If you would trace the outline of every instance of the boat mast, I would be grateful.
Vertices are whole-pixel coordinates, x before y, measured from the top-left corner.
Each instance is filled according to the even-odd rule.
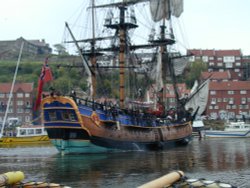
[[[166,62],[163,62],[162,65],[162,71],[163,87],[163,91],[162,102],[164,102],[165,95],[166,91],[166,86],[164,82],[165,78],[167,77],[166,74],[168,72],[172,80],[173,88],[174,90],[177,103],[177,107],[179,107],[179,95],[177,85],[176,77],[174,73],[173,62],[172,62],[168,52],[166,46],[161,46],[161,55],[166,54]],[[171,41],[169,42],[171,43],[167,43],[171,45],[175,43],[174,36],[173,32],[172,34],[171,17],[172,16],[170,0],[166,0],[168,1],[164,1],[164,7],[168,7],[168,13],[164,12],[163,23],[161,27],[161,37],[162,41],[167,40]],[[168,17],[170,24],[170,39],[166,39],[165,34],[166,25],[165,21]],[[167,6],[166,4],[167,2]]]
[[[23,41],[21,44],[21,46],[19,54],[17,63],[15,71],[14,76],[12,83],[10,92],[7,105],[3,121],[3,123],[1,128],[0,137],[1,138],[3,134],[4,128],[6,122],[7,116],[9,109],[10,104],[12,97],[15,83],[18,70],[18,69],[20,62],[23,49],[24,43]]]
[[[94,74],[91,75],[92,85],[92,99],[94,100],[96,96],[96,82],[97,84],[96,77],[96,63],[95,46],[95,12],[93,7],[92,9],[92,34],[91,51],[91,55],[90,59]],[[96,6],[95,5],[95,0],[92,0],[92,7]]]
[[[119,63],[120,69],[119,73],[120,85],[119,89],[120,99],[120,108],[124,108],[125,90],[125,67],[125,45],[126,45],[125,41],[126,37],[125,24],[125,12],[126,8],[123,6],[121,6],[119,7],[120,11],[120,28],[119,33],[120,39],[119,37],[120,42],[119,55]]]
[[[80,56],[82,60],[83,65],[85,68],[87,72],[88,76],[90,79],[87,80],[90,82],[91,91],[90,92],[91,97],[93,92],[93,87],[92,80],[91,78],[94,73],[95,75],[95,73],[91,68],[88,63],[86,59],[83,55],[81,49],[74,36],[67,22],[66,21],[65,25],[69,32],[76,46]]]

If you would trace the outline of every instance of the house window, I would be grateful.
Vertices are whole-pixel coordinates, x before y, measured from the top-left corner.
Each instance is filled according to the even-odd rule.
[[[220,61],[222,60],[222,57],[218,57],[217,60]]]
[[[214,60],[214,57],[209,57],[209,60]]]
[[[226,108],[227,110],[232,108],[231,107],[230,105],[226,105]]]
[[[215,107],[214,105],[214,109],[218,109],[220,108],[216,105]]]
[[[234,104],[234,98],[229,98],[228,104],[229,103],[230,104]]]
[[[225,62],[225,67],[228,68],[232,68],[233,67],[233,63],[231,62]]]
[[[24,104],[24,102],[22,101],[17,101],[17,105],[20,106]]]
[[[175,98],[169,98],[169,102],[174,103],[175,102]]]
[[[240,94],[247,94],[247,91],[246,90],[242,90],[241,89]],[[250,98],[249,97],[249,99],[250,99]]]
[[[223,102],[228,102],[228,98],[223,98]]]
[[[241,98],[241,104],[246,104],[247,100],[246,98]]]
[[[25,116],[25,122],[30,122],[30,116]]]
[[[27,108],[31,107],[30,101],[26,101],[26,107],[29,107]]]
[[[228,112],[228,116],[231,118],[235,117],[235,113],[233,112]]]
[[[195,60],[195,56],[191,56],[190,58],[189,56],[189,61],[192,62],[196,61]]]
[[[212,110],[213,108],[213,106],[209,106],[209,109]]]
[[[23,96],[23,93],[17,93],[17,98],[23,98],[24,94]]]
[[[210,62],[209,65],[210,66],[214,66],[214,62]]]
[[[227,92],[229,95],[233,95],[234,93],[234,91],[230,90]]]
[[[236,105],[232,105],[232,109],[236,109],[238,107]]]
[[[218,66],[222,67],[223,65],[221,62],[216,64],[218,65],[216,66]]]
[[[28,98],[30,97],[30,93],[25,93],[25,97]]]
[[[236,62],[236,66],[241,66],[241,63],[240,62]]]
[[[240,70],[238,69],[233,70],[236,72],[240,72]]]
[[[21,108],[18,108],[17,111],[17,113],[23,113],[25,111]]]
[[[236,60],[240,60],[242,58],[238,57],[235,57]]]
[[[222,102],[222,98],[217,98],[217,102]]]
[[[216,95],[216,91],[211,90],[210,93],[210,95]]]
[[[230,62],[228,63],[231,63],[235,62],[235,57],[233,56],[224,56],[223,59],[224,62],[226,63]]]
[[[25,113],[30,113],[32,111],[29,109],[25,109]]]
[[[4,98],[5,94],[4,93],[0,93],[0,98]]]
[[[212,105],[216,104],[216,98],[212,98],[211,100],[211,104],[214,104]]]
[[[203,56],[202,59],[203,62],[208,62],[208,56]]]

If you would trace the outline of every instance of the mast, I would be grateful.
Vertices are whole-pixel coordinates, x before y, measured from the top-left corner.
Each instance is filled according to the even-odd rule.
[[[95,46],[95,15],[94,8],[92,8],[92,34],[91,51],[91,58],[90,56],[91,66],[92,64],[94,74],[91,75],[92,85],[92,99],[95,99],[96,95],[96,82],[97,84],[96,77],[96,63]],[[92,7],[96,6],[95,5],[95,0],[92,0]]]
[[[65,25],[69,32],[76,46],[80,56],[82,60],[83,65],[85,68],[87,72],[88,76],[88,80],[90,83],[90,95],[93,96],[93,87],[92,80],[91,78],[94,73],[95,75],[95,73],[88,64],[87,60],[86,59],[83,55],[81,49],[74,36],[69,26],[68,27],[68,23],[66,21]]]
[[[120,108],[124,108],[125,90],[125,54],[125,45],[126,45],[125,41],[126,37],[125,30],[125,12],[126,8],[123,6],[121,6],[119,7],[120,11],[120,28],[119,32],[120,40],[119,38],[120,43],[119,54],[119,64],[120,68],[119,75],[120,83],[119,90],[120,98],[119,105],[120,103]]]
[[[7,105],[3,121],[2,128],[1,126],[0,138],[1,138],[3,134],[4,128],[6,122],[7,116],[9,109],[10,104],[12,97],[15,83],[18,70],[21,58],[22,52],[23,51],[24,41],[23,43],[22,41],[20,50],[17,63],[15,71],[14,76],[11,87],[10,94],[9,96]]]
[[[115,29],[119,36],[119,49],[118,47],[119,53],[119,104],[120,108],[124,108],[125,106],[124,101],[125,103],[125,67],[126,69],[125,60],[125,55],[127,48],[127,32],[129,29],[138,27],[139,26],[135,23],[126,22],[125,19],[125,12],[130,4],[134,4],[138,2],[132,1],[134,2],[127,1],[129,2],[122,2],[106,5],[96,6],[99,7],[110,7],[115,6],[113,7],[118,7],[120,12],[119,19],[119,23],[115,23],[111,21],[107,24],[104,25],[107,27],[113,29]]]

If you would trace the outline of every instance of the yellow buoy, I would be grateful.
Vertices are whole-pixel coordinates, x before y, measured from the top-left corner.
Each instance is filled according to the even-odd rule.
[[[169,186],[176,182],[183,176],[184,176],[184,172],[180,171],[174,171],[176,172],[172,172],[166,175],[154,180],[144,184],[138,187],[139,188],[160,188]]]
[[[20,171],[16,171],[14,172],[8,172],[0,175],[0,186],[9,185],[11,185],[19,182],[23,180],[24,178],[24,173]]]

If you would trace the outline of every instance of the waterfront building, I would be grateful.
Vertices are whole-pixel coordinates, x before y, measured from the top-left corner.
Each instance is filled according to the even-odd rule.
[[[11,100],[9,104],[8,114],[7,118],[18,118],[19,122],[24,123],[28,122],[27,123],[32,121],[33,113],[32,114],[33,94],[33,83],[16,83],[13,90],[13,94],[11,98]],[[11,87],[12,83],[0,83],[0,121],[3,121],[7,107],[8,102],[10,95]]]
[[[209,87],[209,95],[207,107],[206,111],[206,115],[207,115],[213,119],[243,119],[247,117],[249,117],[250,111],[250,81],[211,81]]]
[[[195,49],[191,49],[187,51],[188,54],[192,54],[194,55],[190,57],[190,61],[192,62],[197,61],[201,61],[205,63],[207,63],[208,68],[208,72],[222,72],[229,71],[231,75],[232,79],[242,80],[246,80],[248,78],[244,77],[246,76],[245,72],[246,68],[244,64],[244,59],[241,50],[213,50],[215,49],[209,50]]]

